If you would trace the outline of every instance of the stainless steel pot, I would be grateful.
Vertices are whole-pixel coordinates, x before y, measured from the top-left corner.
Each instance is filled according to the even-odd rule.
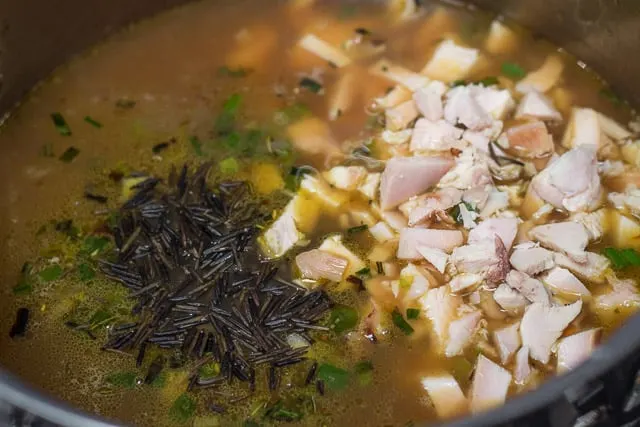
[[[0,5],[0,118],[14,106],[34,84],[47,75],[53,68],[125,24],[169,7],[185,2],[185,0],[69,0],[45,1],[1,0]],[[640,53],[636,50],[640,42],[640,0],[473,0],[479,6],[510,17],[567,49],[601,74],[621,93],[635,105],[640,105]],[[640,316],[636,316],[623,327],[582,366],[566,375],[548,382],[534,392],[515,398],[497,410],[453,423],[457,427],[498,425],[537,426],[572,426],[579,415],[598,409],[598,405],[604,405],[609,425],[621,425],[635,417],[635,412],[622,410],[623,401],[634,382],[640,363]],[[10,374],[0,369],[0,426],[13,424],[30,425],[48,426],[56,424],[73,427],[104,427],[113,425],[77,411],[65,404],[32,389]]]

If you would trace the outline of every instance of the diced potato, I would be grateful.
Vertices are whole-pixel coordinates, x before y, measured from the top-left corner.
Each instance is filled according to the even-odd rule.
[[[370,227],[374,226],[377,222],[376,219],[367,208],[352,207],[349,212],[353,223],[356,225],[366,225]]]
[[[506,54],[511,52],[518,46],[518,37],[516,33],[501,22],[495,19],[491,24],[488,36],[485,42],[485,48],[489,53],[496,54]]]
[[[261,237],[260,242],[264,253],[271,258],[277,258],[282,256],[297,244],[304,236],[298,230],[293,215],[292,209],[285,208],[284,212],[276,220]]]
[[[375,268],[375,262],[383,262],[395,259],[398,243],[396,239],[375,245],[370,252],[367,257],[373,265],[374,270]]]
[[[636,220],[624,215],[617,211],[613,211],[610,213],[611,223],[611,232],[610,234],[613,240],[613,244],[618,247],[636,247],[640,246],[640,225],[637,220]]]
[[[332,253],[343,258],[347,259],[349,263],[345,273],[345,277],[353,275],[360,270],[366,267],[366,264],[355,254],[346,247],[342,242],[342,235],[334,235],[326,238],[318,249]]]
[[[323,179],[309,175],[305,175],[300,185],[300,189],[315,197],[321,201],[325,206],[331,210],[339,209],[342,206],[349,200],[348,194],[342,191],[330,187]]]
[[[381,177],[381,173],[369,173],[366,177],[364,181],[358,188],[359,191],[370,200],[375,200]]]
[[[429,78],[393,63],[386,59],[381,59],[369,68],[370,73],[390,80],[404,86],[409,90],[414,91],[429,84]]]
[[[479,53],[477,49],[463,47],[458,45],[453,40],[445,40],[440,43],[431,59],[421,72],[433,79],[449,82],[465,78],[469,73],[478,59]]]
[[[391,240],[395,238],[395,234],[393,230],[389,226],[389,225],[382,221],[381,221],[372,226],[369,229],[369,231],[378,242],[385,242]]]
[[[532,218],[534,215],[545,203],[535,192],[531,186],[528,186],[526,194],[521,206],[521,211],[524,217],[528,219]]]
[[[289,203],[285,209],[285,211],[289,210],[292,214],[298,228],[302,233],[311,233],[316,227],[321,214],[321,204],[320,200],[305,192],[299,192]]]
[[[328,183],[336,188],[349,191],[357,189],[364,182],[367,177],[367,169],[361,166],[336,166],[323,174]]]
[[[619,141],[631,137],[631,132],[622,125],[605,115],[601,113],[597,113],[600,126],[604,134],[613,139]]]
[[[562,74],[564,67],[562,59],[557,55],[550,55],[545,60],[541,67],[538,70],[531,72],[516,85],[516,90],[522,93],[526,93],[533,90],[544,93],[554,87],[558,82]]]
[[[278,37],[275,27],[268,25],[261,25],[252,28],[241,30],[236,37],[237,45],[228,55],[225,61],[226,65],[233,68],[242,67],[257,68],[264,64],[272,54],[277,45]]]
[[[351,71],[347,71],[339,78],[330,99],[328,118],[332,121],[336,120],[347,112],[353,103],[354,99],[357,94],[358,84],[356,72]]]
[[[626,144],[621,146],[621,151],[623,159],[628,163],[636,167],[640,167],[640,140],[630,142]]]
[[[255,190],[260,194],[266,195],[284,187],[284,181],[278,168],[275,164],[262,162],[251,165],[251,181]]]
[[[416,0],[388,0],[388,9],[391,15],[398,21],[403,22],[415,17],[418,9],[418,4],[417,6]]]
[[[412,92],[403,85],[397,85],[390,91],[386,95],[379,97],[374,100],[374,106],[377,108],[386,109],[394,107],[406,101],[410,100],[412,96]]]
[[[313,117],[309,117],[292,124],[287,128],[287,132],[292,141],[294,146],[302,152],[311,155],[323,155],[328,159],[339,157],[342,155],[339,145],[332,133],[328,124],[320,119]]]
[[[311,53],[334,65],[339,68],[344,67],[350,64],[351,60],[344,52],[312,34],[307,34],[298,42],[299,46]]]
[[[419,115],[415,102],[411,99],[395,107],[385,110],[385,118],[386,128],[393,131],[398,131],[406,128],[410,123],[416,119]]]
[[[550,93],[552,99],[554,104],[559,111],[565,116],[569,115],[573,106],[573,101],[571,92],[566,89],[562,87],[555,87]]]

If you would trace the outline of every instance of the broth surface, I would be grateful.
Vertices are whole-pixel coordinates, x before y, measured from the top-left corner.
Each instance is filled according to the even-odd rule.
[[[400,23],[383,3],[323,1],[307,7],[304,2],[273,2],[204,0],[170,11],[126,29],[55,71],[24,100],[0,129],[0,212],[2,296],[0,300],[0,325],[8,330],[19,307],[29,307],[32,316],[25,339],[11,339],[5,331],[0,336],[0,363],[25,380],[88,411],[128,424],[157,426],[177,424],[169,415],[171,407],[184,390],[186,378],[179,370],[168,372],[164,385],[126,388],[108,386],[103,379],[114,372],[136,372],[142,376],[153,357],[148,356],[142,369],[135,368],[135,357],[100,350],[106,332],[99,329],[97,341],[63,325],[72,309],[86,310],[85,316],[105,304],[124,313],[133,305],[120,285],[99,275],[88,282],[78,280],[73,254],[84,241],[71,241],[56,228],[53,220],[71,219],[82,235],[89,235],[106,220],[105,207],[116,209],[121,202],[121,186],[109,178],[110,173],[141,171],[165,178],[173,165],[197,165],[210,158],[216,163],[231,157],[240,160],[240,170],[232,176],[270,187],[256,165],[267,165],[286,179],[291,164],[268,158],[241,159],[210,133],[225,101],[234,94],[242,94],[240,122],[249,127],[280,127],[281,111],[303,103],[313,115],[326,120],[330,94],[341,72],[309,54],[301,53],[295,43],[306,33],[312,33],[336,46],[353,37],[355,28],[365,28],[388,46],[382,56],[411,70],[421,70],[443,38],[451,37],[470,47],[482,49],[493,17],[480,11],[428,3],[418,17]],[[433,350],[433,339],[416,325],[417,333],[408,338],[397,332],[376,344],[333,335],[311,347],[311,357],[349,370],[365,359],[374,365],[372,384],[364,386],[353,380],[345,390],[314,396],[314,408],[299,425],[350,425],[403,426],[413,422],[437,420],[437,415],[418,378],[443,371],[451,372],[464,390],[469,386],[476,349],[469,349],[464,355],[446,359]],[[588,106],[626,125],[633,117],[629,107],[606,95],[606,84],[567,53],[513,25],[521,48],[509,54],[483,56],[484,62],[464,78],[469,82],[500,75],[504,62],[519,64],[527,72],[537,69],[549,54],[557,52],[564,66],[561,83],[551,95],[565,118],[564,124],[549,126],[556,143],[561,140],[571,106]],[[357,147],[376,131],[367,112],[372,100],[384,94],[393,84],[366,71],[380,56],[355,63],[359,94],[336,121],[327,121],[336,139],[346,147]],[[215,420],[198,418],[199,425],[239,425],[256,414],[271,396],[263,375],[257,381],[257,393]],[[64,275],[49,282],[36,279],[31,292],[15,296],[12,289],[20,280],[20,269],[27,260],[42,269],[60,262]],[[206,405],[245,396],[246,388],[225,386],[219,391],[204,390],[191,394],[198,404],[197,417],[211,417]],[[608,333],[634,311],[631,307],[604,318],[590,312],[582,316],[579,329],[599,325]],[[281,381],[281,395],[290,400],[310,392],[297,386],[309,365],[287,370]],[[310,236],[310,249],[317,247],[327,233],[344,230],[336,216],[327,215]],[[334,301],[361,308],[368,302],[367,292],[327,289]],[[297,87],[302,76],[311,76],[323,83],[324,95]],[[300,153],[294,164],[307,165],[324,170],[323,156]],[[60,111],[72,132],[71,137],[58,134],[49,115]],[[375,241],[369,237],[356,237],[351,243],[363,257]],[[106,207],[82,197],[87,190],[109,197]],[[69,164],[58,159],[71,146],[80,152]],[[612,244],[612,237],[606,234],[602,241],[588,248],[595,252]],[[200,156],[191,141],[195,135],[202,144],[204,155]],[[620,274],[621,278],[637,278],[633,267]],[[359,208],[358,201],[341,208],[344,213]],[[540,368],[537,382],[554,373]],[[597,296],[606,288],[595,284],[589,288]],[[154,154],[153,148],[166,141],[169,147]],[[136,101],[126,109],[115,104],[124,100]],[[87,115],[103,125],[98,128],[84,120]]]

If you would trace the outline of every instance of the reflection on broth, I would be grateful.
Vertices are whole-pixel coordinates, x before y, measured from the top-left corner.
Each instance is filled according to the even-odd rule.
[[[638,123],[632,110],[597,77],[567,53],[513,25],[474,9],[413,1],[359,2],[289,0],[260,9],[256,1],[223,2],[206,0],[182,7],[131,27],[63,67],[29,95],[0,131],[3,198],[0,215],[3,225],[5,298],[1,298],[0,362],[26,380],[82,408],[120,422],[137,425],[252,426],[289,422],[301,425],[405,425],[481,412],[578,365],[599,342],[634,312],[640,299],[635,283],[638,265]]]

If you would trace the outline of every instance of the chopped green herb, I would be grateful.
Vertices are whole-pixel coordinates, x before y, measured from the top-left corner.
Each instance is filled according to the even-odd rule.
[[[178,397],[171,407],[169,411],[169,415],[172,420],[178,423],[183,424],[190,420],[194,416],[196,408],[196,404],[194,400],[188,395],[185,393]]]
[[[509,62],[504,62],[501,66],[501,70],[502,74],[510,78],[515,79],[521,79],[526,75],[526,71],[519,65],[515,63]]]
[[[215,124],[215,131],[220,135],[225,135],[232,131],[235,124],[236,116],[242,102],[242,96],[239,94],[233,94],[223,103],[222,111],[218,117]]]
[[[304,176],[312,172],[312,169],[305,167],[294,167],[296,166],[290,168],[289,172],[285,178],[285,187],[289,190],[293,192],[297,191],[302,180]]]
[[[191,136],[189,139],[189,143],[190,143],[193,149],[195,154],[200,157],[201,157],[205,154],[203,154],[202,145],[198,137],[196,136]]]
[[[33,289],[32,279],[31,274],[33,267],[29,262],[25,262],[21,269],[19,278],[18,283],[14,287],[12,292],[16,295],[23,295],[31,293]]]
[[[124,98],[117,100],[115,104],[116,107],[122,109],[131,109],[135,107],[136,103],[136,101],[125,98]]]
[[[619,270],[623,269],[630,266],[640,266],[640,254],[635,250],[630,248],[626,249],[618,249],[609,247],[602,250],[603,253],[612,263],[614,269]]]
[[[358,320],[358,312],[353,308],[342,305],[338,305],[333,308],[328,321],[328,325],[334,332],[339,334],[351,330],[357,326]]]
[[[611,88],[607,87],[603,88],[599,91],[600,95],[608,100],[613,104],[617,106],[623,104],[624,100],[617,95]]]
[[[92,329],[94,329],[105,326],[116,317],[114,315],[104,310],[97,310],[91,317],[89,320],[89,323]]]
[[[414,320],[419,318],[420,313],[420,309],[414,308],[408,308],[406,311],[406,315],[407,319]]]
[[[95,256],[100,253],[104,251],[108,246],[110,244],[110,240],[108,238],[94,235],[89,235],[84,239],[82,250],[81,248],[81,253],[91,256]]]
[[[448,213],[454,220],[457,224],[463,224],[463,219],[460,210],[460,204],[458,204],[453,207],[449,209]],[[477,210],[474,206],[469,203],[465,202],[462,202],[469,211],[477,212]]]
[[[368,267],[364,267],[356,272],[355,274],[358,276],[363,277],[369,277],[371,274],[370,268]]]
[[[164,388],[167,382],[167,376],[166,372],[160,372],[152,382],[150,385],[152,386],[150,387],[161,389],[159,388]]]
[[[414,276],[410,275],[401,275],[399,280],[399,284],[402,289],[409,289],[413,283],[414,281]]]
[[[57,221],[54,226],[55,230],[70,238],[76,240],[79,235],[80,231],[73,223],[72,219],[67,219],[65,220]]]
[[[278,400],[271,408],[269,408],[265,414],[265,417],[276,421],[291,422],[299,421],[303,418],[303,414],[301,412],[297,411],[284,407],[282,400]]]
[[[199,376],[204,379],[208,379],[213,378],[219,375],[220,373],[220,366],[218,363],[214,362],[210,362],[200,367],[199,372]]]
[[[53,144],[51,143],[47,143],[42,146],[40,151],[40,155],[44,157],[55,157],[55,155],[53,149]]]
[[[464,86],[468,84],[467,80],[459,79],[454,81],[450,84],[451,87]]]
[[[103,127],[102,123],[99,122],[89,116],[85,116],[84,119],[84,121],[93,126],[96,128],[101,128]]]
[[[95,278],[96,274],[93,268],[87,263],[82,263],[78,266],[77,271],[78,269],[78,275],[81,281],[86,282],[91,280]]]
[[[323,85],[317,81],[311,78],[307,77],[303,77],[299,82],[299,86],[308,90],[314,93],[318,94],[323,91]]]
[[[232,174],[237,173],[239,169],[239,165],[237,160],[233,157],[229,157],[219,162],[219,166],[220,170],[223,174]]]
[[[103,379],[106,383],[116,387],[131,389],[135,388],[137,384],[137,376],[135,372],[119,372],[108,375]]]
[[[218,68],[217,72],[218,76],[224,76],[238,78],[246,77],[254,71],[251,69],[241,67],[235,68],[231,68],[227,66],[223,66]]]
[[[486,77],[478,81],[478,83],[484,86],[489,86],[498,85],[499,83],[497,77],[493,76],[488,76],[490,77]]]
[[[362,232],[368,230],[368,225],[364,224],[361,225],[352,227],[347,229],[347,234],[354,234]]]
[[[309,116],[311,112],[308,106],[304,104],[300,103],[294,103],[283,108],[277,111],[274,116],[274,121],[276,124],[284,126],[295,122],[305,117]]]
[[[54,264],[44,269],[38,273],[40,279],[44,282],[50,282],[54,281],[58,279],[62,276],[63,271],[62,267],[58,264]]]
[[[373,380],[373,365],[371,361],[362,361],[357,363],[354,368],[354,372],[358,380],[358,383],[362,386],[370,385]]]
[[[395,325],[406,335],[411,335],[414,331],[413,327],[406,321],[398,309],[396,307],[392,313],[392,320]]]
[[[243,427],[262,427],[257,422],[251,419],[248,419],[243,422]]]
[[[321,364],[318,369],[317,373],[317,377],[324,382],[327,387],[333,390],[342,390],[348,385],[349,381],[349,372],[343,369],[334,366],[330,364]]]
[[[241,140],[240,134],[232,131],[225,136],[224,140],[224,144],[228,149],[232,150],[236,150],[239,148]]]
[[[376,265],[377,273],[380,274],[384,274],[384,266],[382,262],[378,261],[377,260]]]
[[[55,127],[60,135],[65,136],[71,136],[72,133],[67,123],[62,114],[56,112],[51,114],[51,117]]]
[[[79,155],[80,151],[76,148],[72,146],[68,148],[64,152],[59,158],[59,160],[66,163],[70,163],[71,162]]]

